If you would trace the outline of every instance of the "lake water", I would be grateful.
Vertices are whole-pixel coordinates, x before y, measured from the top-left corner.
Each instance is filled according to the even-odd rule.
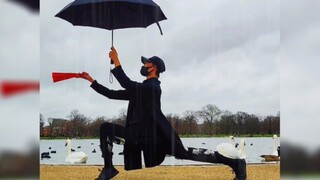
[[[259,155],[266,154],[272,154],[273,151],[274,141],[272,138],[244,138],[246,143],[247,163],[262,163],[262,159]],[[56,153],[50,153],[51,159],[40,159],[40,164],[69,164],[65,162],[66,153],[65,140],[40,140],[40,153],[47,152],[56,151]],[[88,159],[86,164],[93,165],[103,165],[103,160],[101,157],[101,151],[99,147],[99,139],[85,139],[87,140],[72,139],[72,148],[76,151],[83,151],[88,155]],[[216,150],[216,146],[221,143],[230,142],[229,138],[181,138],[182,141],[185,147],[191,147],[204,148],[212,150]],[[191,165],[210,164],[212,163],[207,163],[185,160],[179,160],[172,157],[166,157],[164,161],[161,165]],[[123,151],[123,146],[121,145],[114,144],[113,150],[114,154],[113,159],[114,165],[124,165],[123,156],[118,153]],[[240,144],[240,138],[235,138],[236,142]],[[95,149],[96,153],[91,152]],[[81,149],[76,147],[81,146]],[[51,147],[51,149],[48,148]]]

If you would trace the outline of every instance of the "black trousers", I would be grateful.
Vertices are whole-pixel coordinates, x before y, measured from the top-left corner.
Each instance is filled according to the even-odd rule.
[[[119,137],[125,139],[126,132],[126,128],[122,126],[116,124],[110,123],[103,123],[100,127],[100,145],[104,144],[107,139],[109,139],[111,143],[112,142],[116,141],[116,137]]]
[[[124,149],[125,157],[124,159],[125,167],[130,170],[135,169],[142,169],[141,155],[141,151],[143,148],[143,152],[149,154],[153,154],[148,152],[149,148],[144,147],[144,140],[146,139],[141,138],[142,132],[145,132],[139,127],[124,127],[116,124],[110,123],[103,123],[100,127],[100,144],[103,158],[104,156],[105,167],[108,168],[113,166],[112,159],[113,152],[112,151],[112,147],[113,147],[112,143],[120,144],[120,140],[117,138],[121,138],[125,140],[126,146]],[[153,158],[149,158],[151,161],[157,159],[158,157],[155,153]],[[131,158],[125,158],[129,156]]]
[[[129,133],[131,137],[133,135],[132,131],[130,134],[130,128],[127,128],[116,124],[110,123],[103,123],[100,127],[100,144],[102,149],[102,153],[104,153],[104,149],[106,145],[106,140],[109,140],[109,144],[111,147],[113,142],[119,144],[118,141],[117,137],[123,138],[127,143],[127,140],[130,141],[130,137],[127,137]],[[183,153],[178,154],[180,155],[176,155],[172,154],[168,149],[168,154],[176,156],[176,158],[181,159],[185,159],[197,161],[206,162],[217,163],[221,163],[217,160],[216,156],[217,152],[214,153],[209,155],[206,155],[202,153],[198,154],[193,154],[192,151],[193,148],[189,148],[188,150]]]

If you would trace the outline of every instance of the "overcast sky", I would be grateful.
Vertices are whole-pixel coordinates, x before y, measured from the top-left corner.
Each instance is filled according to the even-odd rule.
[[[276,115],[280,108],[280,80],[279,55],[280,33],[279,0],[258,1],[254,0],[241,1],[237,0],[210,1],[206,0],[195,1],[171,0],[158,0],[156,1],[168,19],[160,22],[163,32],[161,37],[158,27],[154,24],[146,28],[135,28],[118,30],[114,30],[114,45],[117,50],[124,70],[131,79],[137,81],[143,81],[144,79],[139,72],[142,65],[140,61],[141,55],[148,57],[156,55],[162,58],[166,65],[166,71],[160,77],[162,89],[162,109],[164,114],[174,113],[182,115],[186,110],[200,110],[205,104],[213,104],[224,110],[229,110],[235,113],[241,111],[259,115]],[[100,83],[112,89],[121,89],[118,82],[109,83],[109,71],[110,67],[108,55],[111,44],[111,31],[89,27],[73,26],[68,22],[54,16],[71,0],[47,0],[41,2],[40,24],[41,64],[41,77],[40,112],[47,118],[65,118],[73,109],[77,109],[83,114],[92,118],[99,116],[113,117],[118,115],[120,110],[127,107],[127,101],[110,100],[91,90],[89,82],[81,79],[73,79],[56,83],[52,83],[51,72],[88,72]]]
[[[32,81],[37,82],[40,76],[39,71],[40,54],[39,19],[39,15],[32,13],[25,8],[9,1],[5,0],[1,0],[0,5],[0,83],[4,80],[23,81]],[[38,144],[39,134],[39,93],[35,91],[17,95],[13,97],[7,98],[0,96],[0,119],[1,123],[0,130],[0,155],[3,150],[13,149],[17,151],[28,151],[32,146]]]
[[[307,1],[299,0],[285,0],[281,2],[281,58],[281,100],[281,137],[285,140],[289,140],[299,145],[313,150],[320,147],[319,137],[320,135],[319,129],[320,125],[319,116],[320,98],[319,94],[320,90],[319,81],[320,83],[320,63],[319,59],[320,55],[320,23],[319,19],[320,15],[319,9],[320,5],[320,1],[314,0]]]

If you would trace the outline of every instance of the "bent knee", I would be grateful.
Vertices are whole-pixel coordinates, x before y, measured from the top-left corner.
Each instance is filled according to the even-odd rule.
[[[106,122],[100,125],[100,132],[103,131],[105,131],[111,128],[112,124]]]

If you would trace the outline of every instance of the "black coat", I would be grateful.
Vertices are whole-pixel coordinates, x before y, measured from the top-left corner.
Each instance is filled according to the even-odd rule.
[[[164,115],[161,110],[161,92],[160,81],[156,78],[151,78],[140,83],[132,81],[128,78],[120,66],[118,66],[112,70],[112,72],[124,90],[111,90],[101,85],[95,81],[92,83],[91,87],[99,93],[111,99],[125,100],[129,100],[126,123],[127,134],[125,138],[126,142],[124,146],[124,152],[125,170],[142,169],[141,160],[141,150],[143,151],[145,164],[146,167],[153,167],[161,164],[167,154],[172,155],[178,158],[187,158],[187,153],[179,137],[170,124]]]

